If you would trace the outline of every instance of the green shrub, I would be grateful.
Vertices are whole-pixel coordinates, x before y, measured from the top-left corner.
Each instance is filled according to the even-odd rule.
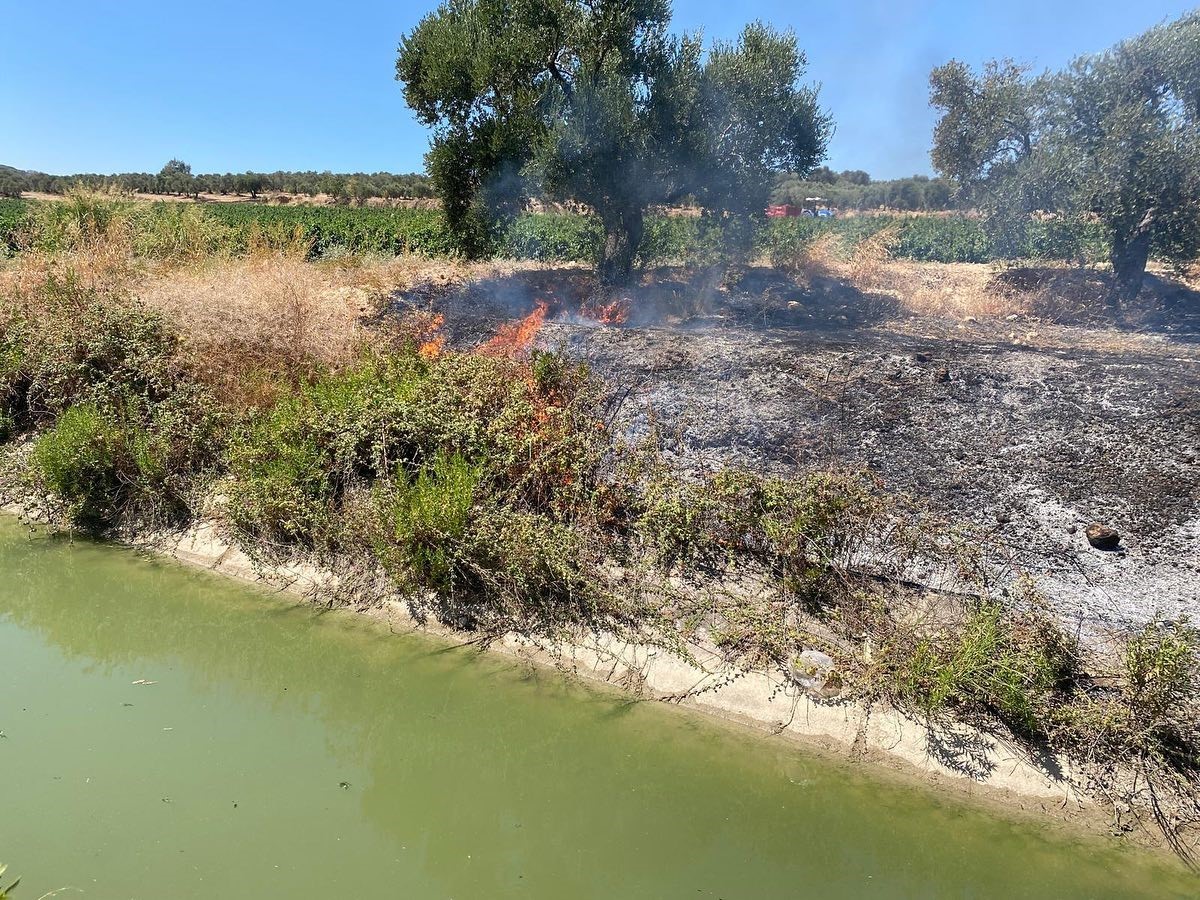
[[[870,525],[886,511],[871,482],[856,474],[826,473],[788,478],[765,478],[737,469],[724,469],[700,482],[686,482],[667,468],[659,468],[644,479],[638,500],[636,531],[660,561],[717,566],[739,555],[755,557],[779,575],[784,591],[798,591],[810,571],[846,567],[852,554],[864,544]]]
[[[152,526],[175,523],[185,519],[198,482],[208,477],[221,451],[222,415],[205,391],[190,378],[176,356],[179,341],[160,318],[134,302],[85,288],[72,280],[51,278],[10,305],[0,347],[0,438],[41,428],[27,466],[36,491],[57,502],[65,519],[87,530],[104,531],[134,522]]]
[[[368,357],[350,370],[323,377],[253,421],[231,453],[230,515],[247,534],[278,541],[298,541],[310,545],[335,540],[330,510],[339,506],[350,488],[396,477],[399,470],[415,477],[440,454],[455,454],[483,470],[488,484],[512,503],[561,518],[585,492],[602,446],[595,423],[596,390],[579,366],[552,355],[535,354],[529,363],[477,354],[446,354],[430,361],[413,350]]]
[[[1174,718],[1185,704],[1193,702],[1200,684],[1200,633],[1186,621],[1176,622],[1152,622],[1134,634],[1126,644],[1124,662],[1128,704],[1141,716],[1147,727],[1153,728],[1156,723],[1167,722]]]
[[[157,203],[138,206],[133,224],[133,251],[139,255],[150,258],[174,261],[200,260],[229,250],[233,243],[231,229],[215,216],[209,214],[206,208],[196,204],[180,203]],[[277,236],[274,246],[283,247],[290,246],[289,235]]]
[[[24,426],[51,421],[71,405],[80,403],[111,404],[133,395],[150,404],[170,394],[185,376],[175,359],[179,341],[159,315],[134,302],[86,288],[75,280],[50,277],[13,310],[0,341],[0,380],[5,412]]]
[[[381,555],[392,559],[391,569],[400,571],[402,580],[433,589],[452,592],[459,573],[455,549],[462,546],[470,524],[472,509],[482,470],[470,464],[459,454],[439,453],[411,479],[402,469],[392,484],[388,503],[392,527],[392,544],[381,548]]]
[[[0,198],[0,259],[10,255],[20,250],[29,226],[30,206],[26,201],[9,198]]]
[[[81,527],[101,531],[118,520],[125,491],[124,480],[138,475],[131,444],[142,442],[142,435],[133,435],[94,406],[83,404],[66,410],[52,429],[41,436],[34,447],[29,461],[30,467],[47,491],[69,504],[68,518]]]
[[[950,708],[967,717],[984,713],[996,716],[1018,734],[1029,736],[1042,734],[1057,693],[1071,683],[1076,673],[1078,650],[1058,625],[1043,615],[1011,608],[985,601],[972,610],[966,621],[918,639],[911,650],[901,651],[905,658],[895,680],[902,699],[932,716]]]
[[[36,249],[49,252],[77,251],[103,244],[123,244],[131,241],[139,206],[134,200],[83,190],[70,190],[57,201],[31,203],[28,227],[30,245]]]
[[[75,526],[98,534],[123,525],[137,524],[154,527],[178,524],[190,518],[190,501],[198,492],[193,483],[212,462],[215,421],[200,398],[180,396],[162,400],[146,413],[132,400],[121,406],[102,407],[88,402],[70,406],[36,441],[28,459],[28,474],[39,491],[61,504],[63,517]]]

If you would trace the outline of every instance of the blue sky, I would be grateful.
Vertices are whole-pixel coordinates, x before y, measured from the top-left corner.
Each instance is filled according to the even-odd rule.
[[[436,4],[347,0],[334,4],[304,0],[226,0],[174,6],[140,0],[2,0],[0,14],[7,30],[0,58],[0,163],[58,173],[158,170],[172,155],[184,158],[198,172],[259,170],[420,171],[428,136],[406,110],[393,70],[397,40]],[[729,37],[754,18],[796,30],[810,58],[810,79],[822,83],[822,102],[838,123],[828,162],[834,169],[861,168],[880,178],[929,171],[928,150],[934,114],[927,106],[928,69],[955,56],[973,64],[1005,55],[1043,67],[1058,67],[1079,53],[1095,51],[1193,7],[1196,1],[1130,0],[1010,0],[1004,3],[973,3],[966,0],[863,0],[810,4],[772,0],[675,0],[675,28],[702,29],[710,37]]]

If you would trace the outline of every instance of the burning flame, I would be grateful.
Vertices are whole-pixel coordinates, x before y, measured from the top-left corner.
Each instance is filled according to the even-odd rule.
[[[499,328],[494,336],[480,347],[480,352],[496,355],[518,356],[527,353],[545,320],[548,310],[548,302],[539,300],[535,309],[528,315],[516,322],[507,323]]]
[[[438,314],[432,318],[426,326],[421,329],[422,342],[418,345],[418,353],[423,358],[432,360],[440,356],[444,349],[446,340],[444,335],[439,333],[444,321],[444,315]]]
[[[581,307],[580,313],[583,317],[592,319],[606,325],[622,325],[629,319],[630,307],[628,299],[618,299],[607,303],[602,303],[597,300],[590,301]]]

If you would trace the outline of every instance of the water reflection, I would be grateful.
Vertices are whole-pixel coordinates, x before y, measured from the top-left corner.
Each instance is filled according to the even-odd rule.
[[[495,897],[835,897],[1189,896],[1196,883],[1176,871],[1109,848],[1074,844],[815,762],[794,750],[675,711],[568,684],[555,674],[417,637],[396,637],[374,624],[313,609],[175,566],[89,543],[26,537],[8,522],[0,524],[0,648],[17,675],[0,702],[6,816],[0,826],[0,847],[32,891],[91,879],[90,896]]]

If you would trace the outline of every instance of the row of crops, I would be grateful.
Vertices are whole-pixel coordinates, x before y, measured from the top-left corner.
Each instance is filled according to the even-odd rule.
[[[0,257],[17,249],[17,240],[19,231],[26,221],[28,213],[27,204],[20,200],[5,198],[0,198]]]
[[[1028,258],[1098,260],[1105,257],[1104,239],[1097,224],[1061,220],[1031,221],[1019,236],[991,237],[977,218],[958,216],[871,215],[837,219],[791,219],[758,221],[749,233],[733,234],[717,220],[682,216],[652,216],[647,220],[641,255],[643,263],[705,261],[735,247],[748,247],[775,260],[788,257],[825,234],[837,235],[844,250],[852,251],[860,242],[887,230],[887,246],[895,257],[923,261],[980,263],[1000,258]],[[138,229],[154,238],[138,243],[150,252],[202,234],[204,252],[223,251],[239,253],[257,245],[299,244],[314,258],[346,253],[453,255],[456,246],[441,213],[437,210],[221,204],[185,209],[178,204],[164,203],[141,208]],[[529,214],[516,218],[495,242],[496,256],[547,261],[589,261],[596,257],[603,234],[595,217],[573,214]],[[0,200],[0,252],[15,250],[38,217],[31,214],[35,206],[22,200]]]

